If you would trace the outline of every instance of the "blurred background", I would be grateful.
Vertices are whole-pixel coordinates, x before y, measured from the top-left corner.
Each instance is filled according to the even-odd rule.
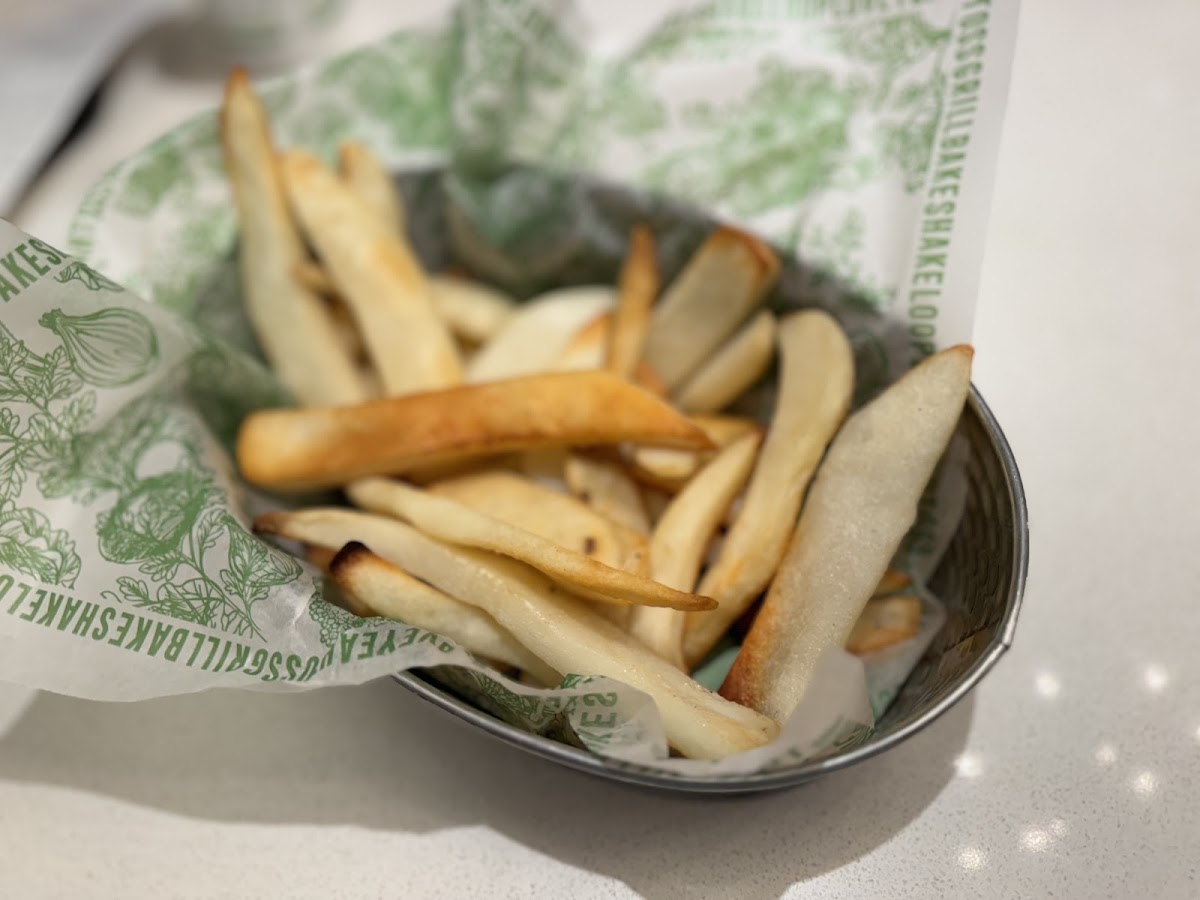
[[[267,76],[356,47],[405,26],[435,19],[450,3],[444,0],[402,4],[365,0],[0,0],[0,114],[10,126],[0,130],[0,216],[46,239],[58,241],[79,197],[106,169],[195,112],[214,106],[230,66],[244,64],[257,76]]]

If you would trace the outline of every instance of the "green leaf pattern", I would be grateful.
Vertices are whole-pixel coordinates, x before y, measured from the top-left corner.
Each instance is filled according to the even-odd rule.
[[[308,615],[318,625],[321,643],[331,652],[336,646],[342,634],[363,624],[363,619],[323,599],[318,588],[308,604]]]
[[[103,275],[82,261],[74,261],[63,267],[55,276],[57,281],[64,284],[73,281],[78,281],[90,290],[95,291],[121,292],[125,288]]]
[[[53,528],[45,514],[35,509],[18,507],[12,500],[0,502],[0,563],[48,584],[73,587],[82,565],[74,543],[67,531]]]

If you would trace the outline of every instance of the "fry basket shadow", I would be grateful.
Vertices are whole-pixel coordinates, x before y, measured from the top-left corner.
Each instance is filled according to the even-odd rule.
[[[482,824],[525,846],[567,864],[622,881],[651,900],[702,897],[775,898],[793,884],[842,867],[888,841],[931,804],[951,778],[970,729],[974,703],[970,695],[932,725],[887,753],[790,791],[729,798],[691,797],[620,785],[549,764],[500,743],[384,681],[354,688],[338,688],[284,696],[249,692],[214,692],[127,704],[101,704],[43,693],[0,741],[0,779],[76,789],[207,821],[359,826],[382,830],[423,834]]]

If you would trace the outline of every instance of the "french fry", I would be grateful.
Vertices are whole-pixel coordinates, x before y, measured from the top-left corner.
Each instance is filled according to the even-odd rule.
[[[336,287],[323,268],[312,260],[302,259],[293,268],[294,277],[301,285],[324,298],[324,304],[345,354],[358,364],[364,384],[368,387],[367,395],[361,399],[369,399],[380,394],[377,376],[366,361],[366,350],[352,314],[338,294]]]
[[[304,556],[309,562],[318,567],[324,572],[328,574],[330,566],[336,554],[337,550],[317,545],[304,545]]]
[[[745,495],[741,512],[728,534],[718,561],[701,579],[701,592],[714,597],[720,606],[713,612],[689,616],[684,637],[684,651],[689,667],[698,664],[769,583],[785,551],[808,484],[828,444],[848,411],[853,389],[854,366],[851,348],[838,324],[824,312],[808,311],[787,316],[778,324],[782,367],[775,414]]]
[[[893,569],[887,569],[873,593],[874,598],[896,593],[905,589],[911,584],[911,579],[906,573]]]
[[[318,264],[312,260],[306,258],[297,261],[293,268],[293,274],[296,280],[307,289],[329,298],[337,293],[336,287],[326,271]]]
[[[650,542],[650,576],[656,581],[679,590],[690,591],[694,588],[709,540],[717,528],[725,510],[749,477],[761,438],[757,432],[751,432],[729,445],[695,476],[667,508],[656,526]],[[686,671],[682,645],[685,615],[674,609],[653,609],[640,607],[632,611],[629,626],[630,632],[661,657],[679,669]]]
[[[444,275],[433,275],[428,280],[435,309],[451,331],[458,337],[472,344],[481,344],[493,338],[504,326],[512,316],[517,308],[514,300],[505,293],[480,283],[463,278]]]
[[[615,299],[615,290],[610,286],[582,286],[551,291],[521,305],[498,332],[475,354],[466,370],[466,380],[471,383],[495,381],[548,370],[574,335],[597,316],[611,309]]]
[[[675,391],[732,334],[763,299],[778,277],[779,261],[770,248],[749,234],[730,228],[721,228],[710,235],[667,289],[654,311],[644,353],[646,359],[671,391]]]
[[[339,341],[345,354],[355,362],[367,394],[363,399],[371,399],[380,395],[378,376],[370,366],[365,346],[352,314],[337,295],[327,295],[325,300],[326,308],[334,326]]]
[[[901,541],[915,519],[918,501],[953,433],[969,391],[972,349],[961,344],[927,358],[846,421],[822,462],[787,551],[759,613],[721,689],[722,695],[762,712],[781,724],[785,721],[806,692],[818,659],[830,648],[843,647]]]
[[[352,542],[345,545],[330,561],[331,579],[346,595],[355,599],[366,614],[402,621],[406,624],[448,637],[472,653],[529,672],[544,685],[555,686],[561,682],[561,675],[545,664],[484,612],[460,601],[413,577],[403,570],[381,558],[361,543]]]
[[[604,311],[592,318],[573,334],[556,357],[546,368],[556,371],[583,371],[603,368],[604,352],[613,319],[613,311]]]
[[[348,535],[371,548],[377,555],[453,597],[481,609],[554,671],[612,677],[646,693],[656,702],[670,745],[685,756],[703,759],[719,759],[763,745],[779,733],[776,724],[760,714],[720,698],[650,652],[636,640],[594,612],[586,603],[555,587],[547,578],[524,564],[482,551],[452,548],[397,520],[343,509],[322,509],[268,514],[255,522],[260,530],[303,542],[342,546]]]
[[[868,601],[846,640],[846,651],[860,656],[874,653],[915,637],[920,629],[921,605],[919,598],[912,595],[893,594],[885,596],[874,596]]]
[[[574,453],[567,456],[564,468],[564,478],[571,493],[601,514],[639,533],[649,534],[651,526],[637,485],[618,461],[581,453]]]
[[[262,351],[285,387],[302,405],[329,406],[360,402],[369,396],[351,357],[345,352],[321,297],[295,279],[295,267],[306,258],[303,243],[292,221],[278,170],[266,115],[244,70],[236,69],[228,79],[219,119],[225,164],[240,223],[239,264],[244,304]]]
[[[632,474],[642,481],[671,492],[679,491],[711,458],[711,452],[642,446],[625,447]],[[741,417],[708,415],[691,417],[692,422],[702,428],[718,447],[723,447],[748,433],[760,430],[755,420]]]
[[[367,147],[356,141],[343,141],[338,148],[338,173],[347,186],[357,195],[389,232],[402,239],[406,234],[406,217],[403,202],[391,175],[382,163]]]
[[[281,168],[291,204],[342,298],[353,313],[369,355],[388,395],[399,395],[451,386],[462,380],[461,365],[454,342],[434,308],[423,271],[406,242],[390,232],[365,203],[320,162],[309,155],[293,151],[282,155]]]
[[[573,592],[584,591],[587,597],[608,603],[660,606],[676,610],[713,608],[715,604],[710,600],[601,563],[585,555],[567,549],[537,535],[476,511],[466,506],[395,480],[372,477],[347,485],[346,492],[353,503],[367,510],[404,519],[424,533],[451,544],[500,554],[526,563]]]
[[[580,371],[606,368],[605,355],[614,321],[614,312],[604,312],[584,325],[570,340],[557,357],[547,368],[553,371]],[[631,380],[658,396],[666,396],[666,388],[662,381],[648,364],[637,360]]]
[[[605,372],[548,374],[377,400],[351,407],[306,410],[278,409],[254,412],[242,422],[237,441],[237,459],[244,478],[256,485],[281,491],[341,485],[360,477],[398,474],[427,464],[541,447],[614,443],[627,440],[665,445],[702,448],[712,445],[706,434],[659,399]]]
[[[451,499],[480,512],[542,537],[560,546],[574,550],[610,566],[645,575],[649,573],[648,544],[645,536],[606,517],[572,496],[555,491],[508,471],[492,470],[454,478],[431,485],[430,493]]]
[[[659,276],[652,233],[642,225],[631,230],[629,249],[620,274],[617,304],[607,341],[605,360],[605,367],[614,374],[627,379],[633,378],[641,360],[649,329],[651,307],[659,291]]]
[[[776,319],[770,311],[764,310],[757,314],[694,372],[672,395],[673,402],[682,410],[689,413],[710,413],[722,410],[740,396],[758,380],[768,368],[773,357],[776,337]]]

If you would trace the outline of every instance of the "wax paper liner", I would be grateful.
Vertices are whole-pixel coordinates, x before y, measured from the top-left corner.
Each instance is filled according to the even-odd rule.
[[[664,269],[674,272],[710,225],[696,207],[753,228],[803,264],[789,263],[773,303],[782,308],[819,304],[837,313],[855,344],[860,402],[927,351],[968,337],[1016,10],[966,1],[905,6],[804,3],[647,4],[634,28],[587,18],[583,7],[527,2],[463,4],[426,32],[407,32],[263,88],[279,140],[328,155],[342,137],[362,138],[400,173],[419,251],[430,266],[454,264],[524,296],[550,285],[613,280],[628,224],[644,220],[657,229]],[[505,716],[629,763],[733,773],[780,765],[860,738],[872,712],[887,702],[924,647],[917,641],[866,668],[843,653],[828,657],[809,699],[772,747],[716,765],[668,759],[657,714],[647,697],[611,681],[572,674],[558,691],[533,691],[482,668],[449,640],[401,624],[359,619],[322,600],[317,572],[247,532],[253,513],[280,503],[245,490],[227,452],[239,421],[250,410],[287,401],[259,360],[238,300],[233,257],[237,230],[223,177],[213,114],[191,119],[108,174],[86,197],[68,238],[73,257],[7,226],[0,227],[0,399],[0,679],[97,699],[134,699],[220,687],[291,689],[359,682],[407,667],[429,667]],[[928,569],[953,522],[954,466],[943,466],[902,559],[913,570]],[[770,409],[769,380],[746,400],[759,415]],[[926,596],[926,630],[937,625],[937,602]]]

